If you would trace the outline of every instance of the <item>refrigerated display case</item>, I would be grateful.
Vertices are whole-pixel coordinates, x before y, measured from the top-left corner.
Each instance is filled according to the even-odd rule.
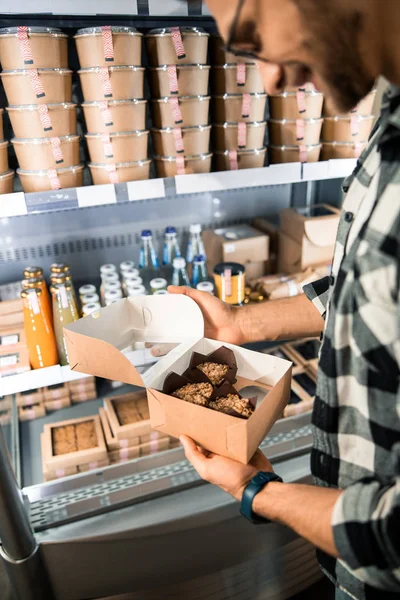
[[[44,483],[41,464],[40,437],[45,423],[96,414],[105,394],[122,393],[102,385],[98,399],[68,407],[42,418],[18,423],[16,393],[81,378],[64,365],[0,378],[0,396],[10,395],[12,402],[10,423],[0,426],[0,554],[19,600],[100,598],[129,593],[129,598],[145,600],[165,598],[244,599],[285,599],[306,588],[321,576],[311,545],[277,523],[255,528],[240,516],[237,503],[220,490],[201,481],[179,448]],[[53,261],[69,263],[76,283],[93,283],[101,265],[137,258],[142,229],[150,228],[158,245],[166,225],[173,223],[181,237],[186,235],[190,223],[201,223],[204,228],[222,227],[274,214],[290,206],[310,205],[318,201],[338,205],[341,200],[341,181],[355,166],[353,159],[306,164],[275,165],[253,170],[192,175],[25,194],[21,192],[0,196],[0,284],[18,280],[26,264],[37,263],[47,269]],[[36,2],[34,8],[25,0],[12,1],[0,6],[0,27],[31,24],[59,27],[71,35],[79,28],[103,23],[132,25],[142,30],[174,24],[199,25],[210,32],[215,26],[200,1],[157,0],[68,2],[68,6],[46,1]],[[279,420],[261,446],[285,481],[310,482],[309,456],[311,444],[311,414]]]

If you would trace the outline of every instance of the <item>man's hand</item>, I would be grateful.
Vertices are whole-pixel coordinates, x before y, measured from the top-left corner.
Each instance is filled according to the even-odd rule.
[[[245,337],[238,322],[237,315],[242,309],[228,305],[217,298],[206,292],[201,292],[192,288],[184,287],[169,286],[168,291],[172,294],[182,294],[188,296],[196,302],[202,311],[205,327],[205,337],[238,345],[245,343]]]
[[[260,450],[257,451],[247,466],[234,460],[211,453],[206,452],[198,448],[194,441],[190,438],[186,436],[181,436],[180,439],[184,447],[186,457],[191,463],[201,477],[208,482],[218,486],[231,495],[239,501],[241,500],[244,489],[251,479],[260,471],[273,471],[272,465]]]

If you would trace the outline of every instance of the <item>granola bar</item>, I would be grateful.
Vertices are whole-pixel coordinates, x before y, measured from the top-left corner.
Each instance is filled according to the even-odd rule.
[[[229,366],[222,364],[210,362],[205,362],[198,365],[197,369],[204,373],[206,375],[213,385],[218,386],[222,383],[229,371]]]

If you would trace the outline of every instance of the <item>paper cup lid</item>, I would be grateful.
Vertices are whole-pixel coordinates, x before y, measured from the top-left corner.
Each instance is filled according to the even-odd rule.
[[[101,26],[97,26],[95,27],[91,27],[83,28],[79,29],[74,37],[78,37],[84,35],[90,35],[101,34],[103,30]],[[120,26],[112,26],[111,29],[112,33],[121,33],[130,34],[143,35],[138,32],[136,28],[132,27]]]
[[[79,165],[74,166],[70,167],[67,167],[56,169],[57,175],[69,172],[75,173],[75,172],[83,170],[84,166],[83,162]],[[48,171],[46,170],[29,170],[17,169],[17,173],[20,174],[31,175],[44,176],[48,176]]]
[[[28,33],[45,34],[61,35],[66,38],[68,36],[62,32],[59,28],[46,27],[34,26],[28,26]],[[4,28],[0,28],[0,35],[16,35],[18,32],[18,27],[8,27]]]
[[[56,74],[63,75],[72,74],[72,70],[65,68],[40,68],[36,69],[39,73],[50,74]],[[13,70],[3,70],[0,74],[0,76],[7,75],[25,75],[29,73],[30,69],[17,69]]]
[[[269,122],[283,124],[290,123],[294,124],[298,122],[297,121],[296,119],[270,119]],[[323,121],[323,119],[321,118],[302,118],[301,121],[303,121],[307,124],[314,123],[318,123]]]
[[[0,180],[10,178],[8,177],[14,176],[14,171],[10,169],[11,170],[9,170],[5,172],[0,174]]]
[[[210,100],[212,96],[206,95],[191,95],[189,96],[179,96],[179,102],[186,101],[201,101],[199,102]],[[150,101],[160,103],[164,103],[168,104],[171,100],[171,96],[164,96],[166,97],[158,98],[154,98]],[[240,94],[238,94],[239,97],[243,96]]]
[[[268,147],[275,150],[279,150],[283,151],[288,150],[292,150],[299,151],[299,146],[295,145],[284,145],[280,146],[275,145],[271,145]],[[317,143],[319,144],[305,145],[306,152],[307,151],[311,151],[314,149],[323,147],[321,143]]]
[[[192,69],[194,68],[202,70],[210,70],[211,66],[206,64],[194,63],[192,64],[182,64],[174,65],[178,71],[184,69]],[[157,67],[150,67],[149,70],[152,71],[168,71],[168,69],[169,65],[165,64]]]
[[[237,154],[240,156],[241,155],[257,155],[261,154],[266,153],[266,149],[264,146],[263,148],[246,150],[247,149],[241,150],[237,150]],[[228,150],[224,151],[215,151],[215,154],[229,156],[230,152],[231,151]]]
[[[216,127],[222,127],[226,129],[226,128],[233,127],[237,128],[239,123],[235,122],[226,122],[224,123],[218,124],[214,123],[213,126]],[[266,121],[262,121],[260,122],[254,121],[256,122],[250,122],[246,123],[246,127],[262,127],[266,126]]]
[[[138,137],[149,134],[149,130],[131,130],[133,131],[115,132],[110,132],[110,135],[109,133],[110,138],[121,136],[134,136]],[[85,133],[85,138],[101,138],[105,134],[101,133],[87,133],[86,135]]]
[[[109,71],[119,70],[123,70],[144,71],[144,67],[139,66],[135,65],[115,65],[113,66],[109,66],[104,68],[111,70]],[[103,67],[86,67],[88,68],[83,68],[78,71],[78,74],[82,73],[95,72],[99,73],[99,72],[103,70]]]
[[[202,36],[210,36],[203,28],[195,27],[179,27],[180,32],[184,34],[194,34]],[[149,31],[147,36],[151,36],[155,35],[160,36],[167,35],[171,35],[171,28],[157,28]]]
[[[226,93],[222,95],[215,95],[214,98],[221,98],[225,100],[234,99],[241,99],[243,98],[243,94],[234,94],[236,93],[230,94]],[[249,95],[253,98],[266,98],[268,94],[264,93],[250,93]]]
[[[211,125],[198,125],[194,126],[184,126],[180,128],[183,131],[192,130],[207,131],[211,129]],[[160,129],[154,128],[150,131],[166,133],[170,133],[174,131],[174,127],[166,127]]]
[[[146,165],[152,162],[149,158],[144,160],[128,162],[115,163],[115,167],[118,169],[119,168],[134,167]],[[91,163],[88,163],[89,168],[103,168],[108,169],[109,165],[107,164],[99,163],[95,163],[89,162]]]
[[[19,111],[28,110],[32,111],[34,110],[38,110],[40,105],[34,104],[30,104],[28,105],[9,105],[6,109],[7,111],[14,110],[21,110]],[[46,105],[50,109],[63,109],[68,110],[75,109],[78,105],[71,102],[72,103],[50,103]]]
[[[205,160],[212,157],[212,153],[205,153],[207,154],[191,155],[185,155],[184,159],[185,161],[194,160]],[[166,162],[175,162],[178,157],[174,156],[165,156],[155,155],[154,158],[156,160],[160,160]]]
[[[37,144],[51,144],[51,138],[14,138],[10,141],[13,143],[19,143],[24,144],[28,143]],[[59,136],[59,139],[64,142],[70,142],[79,140],[80,136],[76,134],[73,135]]]
[[[147,103],[147,99],[143,99],[131,98],[133,99],[119,100],[106,100],[107,106],[110,106],[124,104],[132,104],[136,105],[138,104]],[[100,106],[104,104],[104,102],[96,101],[86,101],[82,103],[82,107],[96,106]]]

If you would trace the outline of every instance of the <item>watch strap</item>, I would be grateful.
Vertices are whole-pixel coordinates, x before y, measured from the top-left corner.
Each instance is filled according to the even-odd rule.
[[[270,520],[260,517],[253,512],[252,506],[254,498],[267,484],[273,481],[284,482],[276,473],[270,472],[259,472],[248,484],[244,490],[241,502],[240,513],[251,522],[254,524],[265,524],[270,523]]]

